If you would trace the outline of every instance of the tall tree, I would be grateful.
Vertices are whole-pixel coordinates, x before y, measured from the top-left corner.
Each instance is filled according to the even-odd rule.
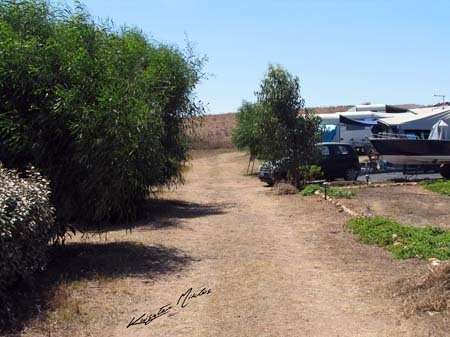
[[[268,160],[274,160],[287,159],[289,163],[288,177],[292,183],[299,187],[302,183],[300,171],[300,166],[305,166],[312,163],[317,154],[316,143],[320,141],[320,131],[319,127],[320,119],[310,111],[304,108],[304,101],[301,97],[299,79],[280,66],[270,65],[266,74],[260,85],[260,90],[256,92],[257,103],[261,105],[261,117],[259,124],[261,139],[261,157]]]

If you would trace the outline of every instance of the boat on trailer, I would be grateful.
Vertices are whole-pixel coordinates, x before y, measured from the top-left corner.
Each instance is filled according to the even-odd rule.
[[[371,143],[382,159],[392,164],[415,165],[439,165],[441,174],[445,179],[450,179],[450,139],[411,139],[408,135],[400,134],[392,134],[380,133],[369,139]]]

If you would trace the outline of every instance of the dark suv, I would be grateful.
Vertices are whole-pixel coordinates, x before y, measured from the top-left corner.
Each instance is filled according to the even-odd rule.
[[[338,178],[343,178],[346,180],[356,180],[360,171],[360,167],[358,155],[351,145],[342,143],[333,143],[320,143],[317,145],[320,149],[320,153],[321,155],[316,165],[320,166],[323,174],[323,178],[327,180],[332,180]],[[259,170],[258,176],[260,180],[265,182],[270,185],[273,185],[275,181],[286,179],[288,168],[288,163],[286,159],[273,162],[266,162],[262,164]]]

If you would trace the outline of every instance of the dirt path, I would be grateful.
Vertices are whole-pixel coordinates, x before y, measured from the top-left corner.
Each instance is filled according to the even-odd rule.
[[[274,195],[255,178],[242,175],[246,165],[246,155],[239,153],[223,153],[196,159],[187,174],[186,184],[176,191],[165,193],[163,199],[179,201],[169,203],[172,208],[171,217],[159,218],[155,223],[143,224],[130,235],[119,231],[110,235],[109,241],[139,241],[146,245],[158,246],[179,251],[190,262],[171,272],[164,272],[156,278],[125,275],[110,304],[114,309],[103,308],[104,324],[86,321],[83,331],[77,331],[75,335],[152,337],[205,336],[248,337],[357,336],[444,336],[432,329],[426,317],[407,318],[403,315],[400,300],[391,298],[385,290],[391,283],[425,268],[422,262],[393,260],[388,253],[379,248],[360,245],[342,228],[347,218],[329,204],[312,197]],[[131,318],[158,312],[159,308],[169,303],[174,307],[165,315],[155,319],[147,325],[126,327]],[[192,286],[196,292],[205,287],[212,292],[190,300],[184,309],[176,305],[179,296]],[[104,296],[116,280],[104,282],[105,290],[97,291],[96,296]],[[88,303],[82,311],[96,306]],[[90,296],[86,285],[83,296]],[[32,337],[36,332],[31,329],[28,333]]]

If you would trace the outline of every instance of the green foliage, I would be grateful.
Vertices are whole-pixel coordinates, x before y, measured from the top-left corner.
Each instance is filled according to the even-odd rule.
[[[260,132],[262,139],[261,158],[268,160],[278,160],[284,158],[289,158],[290,167],[288,173],[288,177],[297,187],[301,185],[300,166],[306,166],[314,162],[318,155],[316,145],[320,140],[320,119],[310,111],[306,109],[302,114],[301,111],[304,107],[304,101],[300,95],[299,78],[292,75],[280,66],[270,66],[261,84],[259,92],[256,93],[258,102],[262,107],[260,126]]]
[[[302,180],[304,185],[309,181],[316,180],[322,177],[323,173],[321,167],[317,165],[302,165],[300,168],[300,176]]]
[[[140,32],[134,29],[113,29],[112,25],[96,23],[80,4],[72,11],[64,7],[52,7],[43,0],[0,0],[0,144],[0,158],[7,166],[23,170],[30,162],[50,178],[53,198],[59,223],[75,221],[93,224],[132,220],[136,218],[140,205],[149,194],[149,187],[182,182],[181,170],[187,158],[188,145],[185,130],[188,121],[204,111],[194,94],[194,88],[203,75],[201,71],[203,62],[190,49],[182,51],[172,46],[152,43]]]
[[[262,143],[259,125],[259,122],[262,111],[261,110],[261,105],[254,103],[244,101],[236,114],[236,127],[233,129],[232,138],[233,143],[239,150],[248,149],[252,157],[257,156],[261,151],[261,147]]]
[[[410,258],[429,258],[434,257],[442,260],[446,259],[450,259],[450,231],[443,230],[438,228],[428,227],[423,228],[404,225],[384,217],[376,216],[378,217],[360,217],[351,219],[348,223],[348,227],[353,233],[357,234],[360,242],[368,244],[374,244],[386,247],[397,258],[405,259]]]
[[[7,170],[0,165],[0,300],[3,304],[0,310],[0,322],[7,313],[6,299],[7,295],[7,288],[19,280],[29,280],[35,271],[41,270],[45,265],[47,246],[50,239],[54,237],[54,210],[50,202],[49,183],[35,171],[28,171],[25,179],[21,179],[16,172]]]
[[[425,181],[421,182],[421,185],[425,188],[436,193],[442,194],[445,195],[450,196],[450,181],[448,180],[439,180],[437,181]]]
[[[311,185],[306,185],[300,192],[303,196],[307,196],[314,195],[316,191],[323,192],[324,188],[318,185],[314,184],[309,184]]]
[[[286,160],[290,165],[287,176],[299,187],[305,180],[300,171],[300,167],[307,167],[316,160],[318,155],[316,144],[321,140],[320,119],[308,109],[304,109],[304,102],[300,95],[299,79],[291,74],[281,67],[271,65],[261,83],[260,91],[256,92],[257,103],[244,102],[240,108],[237,117],[237,125],[233,132],[233,142],[238,149],[248,148],[252,156],[263,160],[272,161]]]
[[[353,191],[346,189],[340,188],[331,187],[327,188],[327,195],[332,196],[339,198],[350,198],[356,195]],[[321,186],[316,184],[309,184],[311,185],[307,185],[299,192],[304,196],[309,196],[315,194],[316,190],[322,193],[325,193],[325,189]]]

